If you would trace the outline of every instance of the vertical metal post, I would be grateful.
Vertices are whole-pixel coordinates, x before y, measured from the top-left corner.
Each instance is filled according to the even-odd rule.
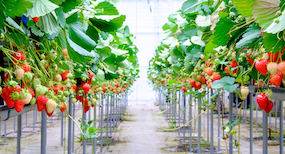
[[[268,152],[268,115],[264,110],[263,113],[263,145],[262,143],[263,147],[263,154],[267,154]]]
[[[202,153],[201,152],[200,147],[201,131],[201,116],[199,116],[198,121],[198,154]],[[201,112],[201,98],[198,98],[198,116]]]
[[[17,126],[17,154],[21,154],[21,141],[22,127],[22,115],[20,115],[22,114],[18,115]]]
[[[16,117],[14,117],[14,133],[16,130]]]
[[[209,115],[209,113],[210,115],[209,110],[207,110],[207,142],[209,142],[209,138],[210,134],[209,136],[210,132],[210,128],[209,130],[210,127],[209,120],[210,119]],[[208,101],[209,106],[210,104],[209,96],[210,98],[209,93],[209,88],[207,88],[207,94],[208,92],[206,100],[207,98]]]
[[[183,94],[183,125],[187,122],[185,121],[186,119],[186,97],[184,91]],[[185,142],[185,126],[183,126],[183,145]]]
[[[7,121],[5,121],[4,124],[4,142],[6,145],[7,141],[6,143],[7,137],[7,133],[6,135],[7,127]]]
[[[63,133],[64,134],[63,124],[64,126],[63,117],[63,113],[61,113],[61,146],[63,146],[63,135],[64,137]]]
[[[33,132],[35,132],[35,116],[37,116],[36,112],[37,111],[33,110]]]
[[[71,145],[72,137],[72,129],[71,131],[72,123],[73,123],[71,119],[72,118],[68,118],[68,154],[71,154],[72,152],[72,147],[71,149],[72,145],[71,147],[72,143]],[[68,107],[68,111],[71,116],[72,114],[72,101],[69,95]]]
[[[180,127],[181,120],[180,109],[181,102],[179,101],[181,101],[180,96],[181,96],[181,92],[179,89],[179,96],[178,100],[179,98],[178,111],[178,127]],[[178,135],[180,136],[180,128],[178,131]]]
[[[229,121],[231,122],[233,119],[233,114],[232,110],[233,102],[233,93],[231,93],[233,92],[229,93],[229,100],[230,98],[229,105]],[[233,135],[230,135],[229,138],[229,153],[232,154],[233,152]],[[232,127],[229,129],[232,130]]]
[[[72,138],[71,136],[72,140],[72,149],[71,150],[73,154],[74,151],[74,143],[75,129],[74,130],[75,126],[75,123],[72,123]],[[72,116],[75,120],[75,104],[72,104],[73,107],[72,108],[73,112],[72,110]],[[69,105],[70,107],[70,104]]]
[[[40,112],[42,113],[41,116],[42,114],[41,127],[41,154],[46,154],[46,146],[47,132],[46,133],[47,125],[47,116],[45,111]]]
[[[283,152],[283,144],[284,146],[283,142],[284,144],[283,131],[283,101],[279,101],[280,103],[279,113],[280,121],[279,120],[280,128],[279,132],[280,134],[279,140],[280,142],[280,154],[283,154],[284,150]]]
[[[189,152],[192,152],[193,147],[192,146],[192,122],[190,122],[189,125]],[[190,95],[190,99],[189,110],[189,122],[192,118],[192,103],[193,103],[192,99],[192,95]]]
[[[87,113],[83,112],[82,123],[83,126],[86,125],[86,114]],[[84,138],[82,142],[83,142],[83,154],[86,154],[86,141]],[[85,133],[85,130],[83,130],[83,133]],[[84,112],[84,108],[83,106],[83,110]]]
[[[218,115],[218,154],[220,151],[220,116],[221,106],[220,108],[221,103],[220,92],[218,92],[218,101],[217,105]]]
[[[97,120],[96,117],[96,110],[97,104],[95,104],[94,109],[94,128],[96,129]],[[94,154],[96,154],[96,138],[93,138],[93,146]]]
[[[210,140],[211,138],[210,149],[210,153],[213,154],[214,152],[214,122],[213,115],[213,111],[211,108],[211,114],[210,112],[211,116],[211,129],[210,127],[211,131],[211,137]],[[208,97],[208,100],[211,106],[212,102],[212,101],[210,97]],[[211,88],[210,95],[211,97],[213,95],[213,91]]]
[[[109,121],[109,108],[108,110],[109,106],[109,96],[107,96],[106,105],[106,133],[107,139],[109,137],[109,133],[108,128],[109,130],[109,123],[108,125]]]
[[[250,93],[249,96],[250,110],[250,154],[253,154],[253,103],[254,105],[253,100],[253,94]]]
[[[100,100],[101,104],[102,102],[101,111],[100,125],[101,123],[100,127],[101,125],[101,130],[103,130],[103,107],[104,105],[103,100],[104,102],[103,97],[103,93],[100,98],[101,98]],[[103,150],[103,131],[101,131],[101,135],[100,133],[101,136],[100,149],[101,154]]]

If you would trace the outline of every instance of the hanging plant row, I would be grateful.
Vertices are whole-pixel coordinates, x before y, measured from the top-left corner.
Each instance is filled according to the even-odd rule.
[[[185,92],[194,88],[196,93],[205,94],[204,88],[223,89],[228,92],[234,92],[240,86],[239,96],[242,100],[246,99],[249,93],[248,85],[255,83],[258,88],[259,95],[255,98],[261,109],[268,113],[272,110],[273,104],[270,100],[272,96],[272,91],[268,88],[269,86],[280,87],[284,87],[285,63],[284,47],[285,43],[284,31],[285,27],[284,1],[274,0],[270,1],[264,0],[248,0],[244,1],[236,0],[218,0],[220,1],[206,0],[199,1],[193,0],[188,0],[183,3],[181,10],[168,16],[168,22],[164,24],[163,28],[166,36],[156,50],[154,56],[149,63],[148,77],[156,86],[156,88],[162,87],[174,89],[181,89]]]
[[[126,17],[120,14],[116,8],[114,2],[100,1],[88,1],[75,0],[71,1],[59,0],[9,0],[0,2],[1,6],[0,13],[1,17],[0,22],[1,35],[0,42],[1,44],[0,49],[3,54],[1,61],[5,60],[5,62],[0,68],[2,74],[1,96],[9,108],[13,108],[20,113],[25,104],[37,105],[38,112],[45,110],[48,116],[52,115],[56,108],[60,108],[63,113],[67,107],[66,101],[69,96],[73,103],[81,101],[85,113],[97,103],[97,94],[102,94],[106,93],[119,94],[126,91],[138,77],[138,61],[136,55],[138,51],[137,47],[133,43],[133,35],[129,33],[129,28],[123,24]]]

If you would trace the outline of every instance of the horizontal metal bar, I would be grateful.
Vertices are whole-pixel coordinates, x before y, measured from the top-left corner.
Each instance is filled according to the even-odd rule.
[[[35,105],[31,105],[27,106],[24,107],[21,112],[17,112],[14,108],[7,110],[0,111],[0,121],[8,120],[9,118],[17,116],[30,111],[34,110],[37,106],[36,103]]]

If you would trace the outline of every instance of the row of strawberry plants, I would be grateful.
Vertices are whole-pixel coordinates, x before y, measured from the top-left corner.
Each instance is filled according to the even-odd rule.
[[[275,1],[257,0],[246,1],[232,0],[222,0],[218,1],[206,0],[199,1],[193,0],[188,0],[183,3],[181,10],[168,16],[168,22],[164,24],[163,28],[166,36],[156,50],[154,56],[149,63],[148,77],[154,84],[156,88],[160,87],[181,89],[185,92],[189,89],[195,88],[197,93],[205,94],[204,88],[223,89],[228,92],[232,92],[237,91],[241,99],[246,99],[249,93],[248,85],[253,81],[258,88],[259,93],[256,99],[260,108],[265,110],[268,114],[271,110],[274,104],[270,100],[272,93],[268,86],[283,87],[285,71],[284,50],[285,41],[284,32],[284,1],[274,0]],[[241,91],[235,90],[240,86]]]
[[[129,28],[123,24],[126,17],[118,12],[115,2],[99,1],[86,1],[76,0],[71,2],[63,0],[37,0],[33,1],[29,0],[13,1],[9,0],[0,2],[1,6],[0,13],[2,16],[0,20],[0,30],[2,44],[0,47],[5,63],[0,69],[3,74],[1,81],[0,93],[8,107],[13,108],[20,113],[25,104],[37,105],[38,112],[45,110],[48,116],[52,115],[56,108],[60,108],[63,113],[67,107],[66,100],[70,96],[73,103],[79,101],[82,103],[85,113],[97,103],[97,94],[109,93],[116,94],[126,92],[137,78],[139,73],[137,55],[138,49],[133,43],[134,36],[129,32]]]

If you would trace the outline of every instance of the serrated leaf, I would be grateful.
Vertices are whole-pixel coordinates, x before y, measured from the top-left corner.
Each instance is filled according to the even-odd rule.
[[[89,25],[86,31],[86,34],[92,39],[96,42],[98,43],[99,37],[98,31],[91,25]]]
[[[198,15],[195,20],[196,24],[201,27],[206,27],[212,25],[211,20],[211,15],[204,16],[200,15]]]
[[[19,30],[24,33],[26,32],[13,20],[13,19],[9,17],[7,17],[5,21],[10,25],[15,28]]]
[[[59,46],[63,49],[66,49],[67,47],[66,37],[65,36],[63,32],[61,31],[60,30],[59,34],[55,40],[57,41]]]
[[[45,34],[41,32],[41,30],[37,29],[39,28],[34,25],[30,27],[33,34],[37,36],[41,37]]]
[[[112,53],[118,56],[120,56],[120,55],[128,53],[128,51],[114,48],[112,47],[108,47],[110,48]]]
[[[191,56],[186,56],[184,60],[184,65],[186,70],[189,71],[190,71],[194,68],[192,64],[191,66],[192,58]]]
[[[283,11],[281,16],[279,17],[278,18],[279,22],[278,23],[274,21],[269,25],[269,27],[264,30],[265,32],[270,33],[276,34],[277,33],[284,30],[285,28],[285,11]]]
[[[201,47],[199,46],[195,46],[191,51],[191,56],[195,58],[200,58],[201,54],[202,54],[201,51]]]
[[[260,27],[266,28],[272,23],[274,18],[276,18],[276,13],[279,9],[280,11],[279,3],[281,2],[278,0],[255,0],[255,1],[252,6],[252,11],[253,15],[256,19],[256,22],[259,23]]]
[[[13,18],[17,16],[19,17],[23,15],[22,14],[27,12],[27,9],[34,7],[33,6],[32,2],[28,0],[5,0],[1,2],[5,6],[0,6],[0,7],[4,7],[3,11],[5,12],[6,16],[7,16],[11,16],[9,17]],[[5,17],[5,16],[1,16],[1,18],[4,17]]]
[[[101,11],[97,11],[99,12],[95,14],[98,15],[119,15],[119,13],[115,6],[112,4],[108,2],[105,1],[100,3],[94,8],[97,10],[98,10],[102,9],[102,13]]]
[[[270,52],[272,51],[274,53],[278,52],[283,50],[285,44],[285,40],[284,42],[283,38],[278,39],[277,36],[277,34],[273,34],[264,32],[262,36],[263,38],[263,44],[265,48],[266,52]],[[283,32],[282,31],[279,35],[279,36],[283,36]]]
[[[184,14],[190,13],[194,11],[195,11],[196,7],[202,3],[208,0],[202,0],[200,1],[196,0],[189,0],[185,1],[182,5],[181,12]]]
[[[215,89],[217,89],[222,88],[225,84],[226,83],[222,80],[217,80],[213,82],[211,87]]]
[[[57,22],[53,14],[50,13],[46,15],[41,17],[41,21],[40,19],[36,24],[40,29],[46,33],[50,34],[51,35],[58,32],[60,29],[60,27]]]
[[[202,46],[205,46],[205,42],[201,40],[201,37],[196,36],[192,36],[194,37],[191,37],[191,41],[194,45],[195,44]]]
[[[33,17],[38,17],[46,15],[50,13],[55,10],[55,9],[59,7],[59,6],[53,3],[48,0],[37,0],[33,5],[33,7],[32,8],[27,10],[27,16],[30,17],[35,18]]]
[[[96,45],[95,41],[92,40],[89,36],[85,34],[82,28],[82,24],[78,22],[77,22],[67,25],[67,27],[69,31],[69,36],[71,40],[80,46],[88,51],[90,51],[94,49]]]
[[[239,85],[240,84],[236,84],[232,85],[224,85],[224,87],[222,87],[226,90],[224,91],[230,92],[234,92]]]
[[[182,31],[183,34],[188,37],[191,38],[191,37],[196,35],[197,33],[197,27],[194,25],[190,25],[192,26],[186,26]]]
[[[64,12],[68,12],[75,8],[77,6],[81,3],[81,0],[68,0],[62,3],[63,10]]]
[[[247,48],[253,48],[257,46],[258,44],[262,39],[261,32],[260,33],[260,28],[256,26],[252,25],[251,27],[247,29],[246,33],[243,34],[242,39],[238,40],[240,41],[238,43],[237,41],[236,48],[240,50],[240,49]]]
[[[68,44],[68,50],[69,56],[73,61],[78,62],[85,62],[94,58],[96,56],[90,52],[89,52],[75,43],[69,38],[67,38]]]
[[[120,28],[125,20],[125,15],[117,16],[106,16],[100,15],[102,16],[96,16],[93,18],[89,19],[93,25],[97,27],[99,29],[103,31],[108,32],[114,31]]]
[[[57,17],[59,24],[62,28],[65,28],[66,23],[66,19],[64,13],[62,9],[57,9],[56,11]]]
[[[247,17],[251,17],[252,15],[252,5],[254,2],[254,0],[233,0],[233,4],[237,7],[236,8],[240,14]]]

